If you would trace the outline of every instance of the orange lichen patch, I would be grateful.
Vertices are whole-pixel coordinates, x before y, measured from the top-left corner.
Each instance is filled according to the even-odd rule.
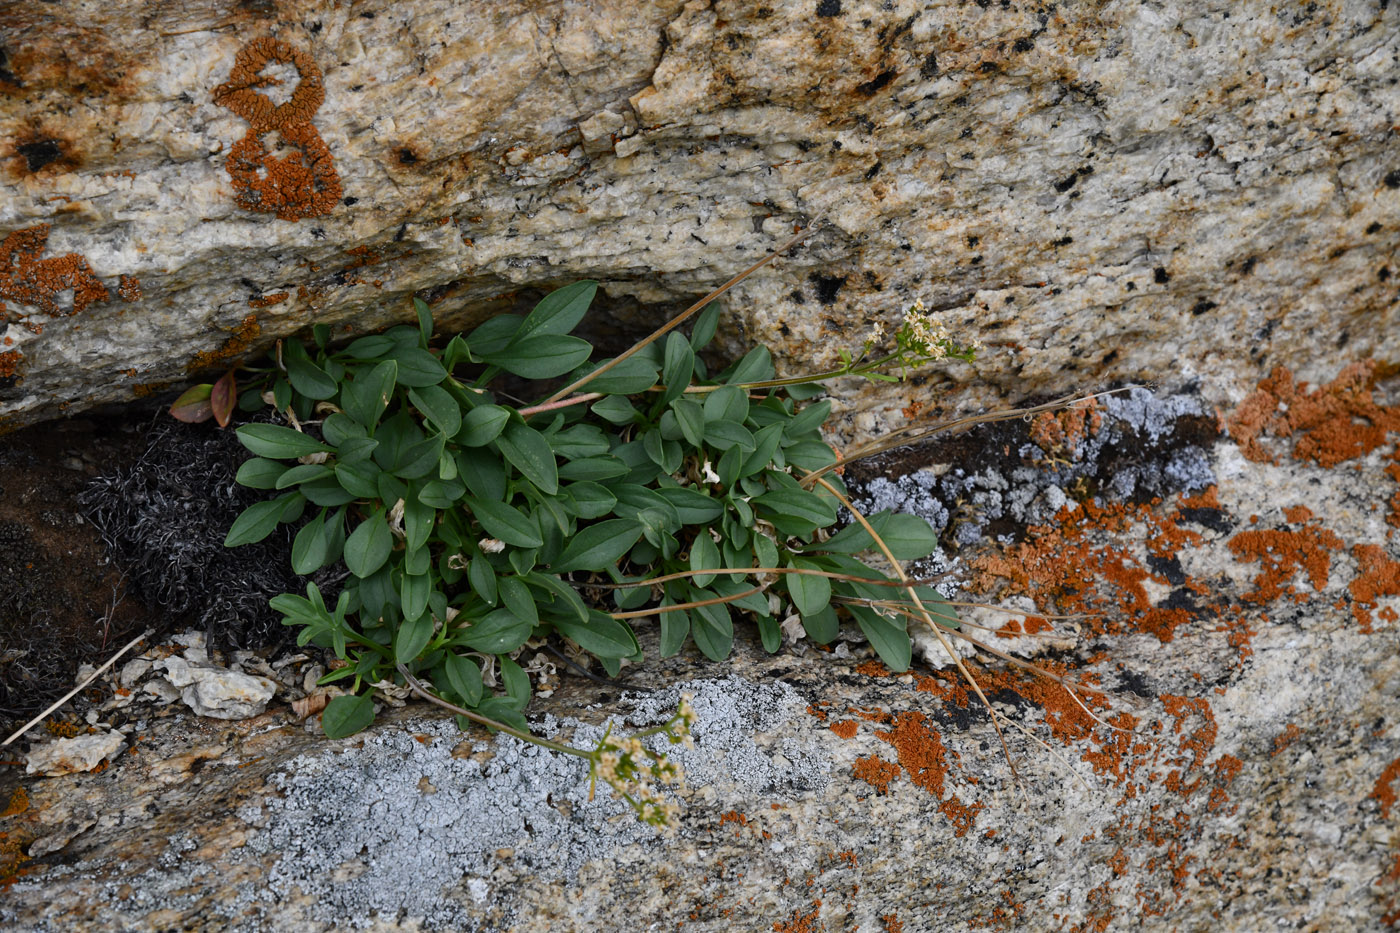
[[[1213,747],[1218,733],[1218,727],[1208,701],[1200,697],[1193,698],[1163,694],[1161,700],[1167,712],[1174,719],[1172,733],[1180,736],[1179,745],[1182,752],[1191,756],[1191,760],[1185,763],[1187,768],[1194,771],[1201,768]],[[1190,732],[1185,732],[1187,721],[1199,721],[1198,725]],[[1186,794],[1193,792],[1199,782],[1183,790]],[[1168,786],[1173,787],[1169,777]]]
[[[1353,600],[1352,611],[1361,631],[1368,634],[1373,632],[1374,618],[1371,611],[1381,597],[1400,595],[1400,562],[1389,559],[1380,546],[1368,544],[1358,544],[1351,551],[1359,566],[1359,573],[1351,582],[1348,588]],[[1381,616],[1388,621],[1395,621],[1395,611],[1387,609],[1382,611]]]
[[[898,918],[897,914],[892,913],[890,914],[882,915],[881,920],[883,927],[884,933],[903,933],[904,925],[902,921]]]
[[[1043,617],[1032,616],[1024,619],[1013,619],[1003,625],[995,634],[1000,638],[1014,638],[1024,634],[1035,634],[1053,630],[1051,623]]]
[[[1013,692],[1040,707],[1044,712],[1045,721],[1056,739],[1066,744],[1088,737],[1095,729],[1096,723],[1059,683],[1018,670],[992,670],[973,674],[985,693],[994,693],[1004,690]],[[1081,701],[1092,710],[1105,710],[1108,706],[1106,700],[1091,687],[1075,691]],[[1064,677],[1070,672],[1063,665],[1044,659],[1038,666],[1054,674]]]
[[[1397,801],[1397,780],[1400,780],[1400,759],[1395,759],[1384,769],[1368,799],[1374,799],[1378,801],[1382,818],[1389,818],[1391,811]]]
[[[728,823],[734,823],[745,827],[749,821],[745,815],[735,810],[730,810],[720,815],[720,821],[721,825]]]
[[[843,739],[851,739],[855,737],[858,728],[857,723],[852,720],[846,720],[834,723],[829,726],[830,730]]]
[[[330,151],[310,120],[324,100],[322,73],[310,54],[268,36],[252,41],[238,52],[228,81],[214,90],[213,101],[248,121],[250,130],[232,147],[226,165],[240,206],[250,210],[274,213],[280,219],[294,221],[330,213],[342,195],[342,188]],[[295,66],[300,79],[289,100],[279,105],[254,89],[280,83],[277,78],[260,74],[264,67],[273,62]],[[284,157],[269,153],[266,142],[270,134],[296,149]]]
[[[811,912],[805,913],[795,909],[788,921],[777,921],[772,924],[772,930],[776,933],[814,933],[823,928],[818,919],[822,901],[814,900]]]
[[[1327,586],[1331,561],[1329,550],[1341,549],[1344,543],[1334,532],[1313,525],[1294,531],[1274,529],[1240,531],[1227,544],[1237,559],[1259,562],[1264,569],[1254,579],[1255,589],[1242,597],[1247,602],[1264,603],[1287,595],[1300,602],[1308,598],[1288,582],[1302,569],[1314,590],[1319,592]]]
[[[890,676],[892,672],[880,661],[872,659],[861,664],[855,668],[856,673],[871,677],[883,677]]]
[[[284,301],[289,297],[289,293],[284,291],[270,294],[257,298],[248,300],[248,305],[253,308],[259,309],[278,304]]]
[[[944,795],[944,784],[947,771],[946,755],[941,736],[927,721],[926,717],[921,712],[906,712],[895,715],[892,729],[887,732],[876,732],[877,736],[889,742],[896,750],[899,763],[914,784],[941,799]]]
[[[354,257],[354,261],[349,265],[345,267],[347,271],[379,263],[382,257],[367,245],[363,245],[346,250],[346,253]]]
[[[1299,505],[1300,506],[1287,507],[1283,509],[1286,520],[1290,523],[1295,524],[1302,524],[1307,522],[1314,518],[1314,514],[1310,509],[1305,506]]]
[[[1270,463],[1275,459],[1259,441],[1265,432],[1278,438],[1297,437],[1291,454],[1297,459],[1310,460],[1325,468],[1363,456],[1386,443],[1387,433],[1400,431],[1400,407],[1380,406],[1374,399],[1374,386],[1382,375],[1381,367],[1374,360],[1347,365],[1332,382],[1309,393],[1307,383],[1295,383],[1289,370],[1277,367],[1227,420],[1227,429],[1248,459]]]
[[[212,351],[202,351],[197,354],[187,369],[194,371],[212,368],[222,363],[240,356],[248,350],[262,331],[256,315],[250,314],[244,318],[220,347]]]
[[[130,303],[139,300],[143,294],[138,277],[121,273],[117,292],[122,300]]]
[[[0,380],[6,380],[17,379],[20,364],[24,358],[19,350],[0,351]]]
[[[1274,738],[1273,742],[1274,748],[1271,753],[1271,757],[1278,755],[1302,736],[1304,732],[1295,724],[1289,723],[1281,733]]]
[[[900,767],[876,756],[872,755],[863,757],[857,759],[853,767],[853,773],[854,777],[874,787],[877,793],[881,795],[888,794],[889,784],[900,775]]]
[[[1087,436],[1094,436],[1100,431],[1103,421],[1103,415],[1096,399],[1090,399],[1085,402],[1057,412],[1044,412],[1032,418],[1028,438],[1051,458],[1062,458],[1079,447],[1081,441]]]
[[[51,228],[46,223],[12,232],[0,244],[0,323],[5,320],[21,323],[36,334],[42,331],[42,325],[28,320],[25,315],[7,310],[5,300],[29,306],[48,317],[69,316],[80,313],[95,302],[109,298],[108,290],[95,275],[84,257],[76,253],[41,259]],[[72,306],[66,309],[59,304],[60,295],[72,292]]]
[[[29,797],[25,788],[19,787],[13,791],[7,804],[3,811],[0,811],[0,820],[28,811],[30,804]]]
[[[1095,634],[1113,634],[1133,630],[1153,634],[1165,643],[1171,641],[1177,629],[1207,610],[1176,604],[1154,605],[1144,584],[1148,581],[1167,582],[1135,556],[1113,542],[1102,544],[1098,540],[1143,527],[1150,557],[1167,557],[1203,540],[1197,532],[1179,526],[1192,511],[1207,507],[1183,498],[1178,508],[1164,515],[1153,510],[1157,503],[1104,505],[1087,502],[1063,509],[1054,526],[1030,526],[1028,540],[1007,549],[1003,554],[977,557],[970,562],[980,575],[970,582],[973,591],[986,592],[998,587],[993,578],[1008,580],[1007,592],[1054,597],[1063,611],[1087,615],[1086,627]],[[1204,585],[1188,579],[1184,589],[1198,595],[1210,592]]]
[[[940,803],[938,808],[954,827],[954,837],[963,837],[975,827],[976,814],[985,807],[981,801],[975,803],[970,807],[962,803],[955,794]]]

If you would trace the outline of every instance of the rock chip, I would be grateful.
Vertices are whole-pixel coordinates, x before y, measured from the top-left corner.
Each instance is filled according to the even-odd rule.
[[[156,666],[165,669],[167,680],[174,686],[182,689],[181,698],[198,715],[231,720],[252,718],[262,713],[275,693],[276,684],[267,678],[229,670],[211,665],[194,664],[184,658],[176,656],[157,662]]]
[[[94,770],[103,760],[112,758],[123,745],[124,737],[117,732],[103,731],[69,738],[62,738],[36,746],[27,755],[26,773],[50,776],[58,776]]]

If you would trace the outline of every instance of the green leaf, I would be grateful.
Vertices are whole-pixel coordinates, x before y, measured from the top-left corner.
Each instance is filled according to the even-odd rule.
[[[462,424],[461,410],[457,402],[447,390],[438,385],[432,385],[411,389],[408,394],[409,400],[443,435],[451,437],[457,434]]]
[[[495,610],[462,631],[457,640],[475,650],[492,654],[508,653],[523,645],[530,635],[534,626],[527,620],[521,619],[508,610],[503,608]]]
[[[529,548],[542,546],[543,541],[533,520],[511,505],[497,501],[466,497],[465,502],[471,512],[490,536],[510,545]]]
[[[605,420],[613,424],[627,424],[640,420],[641,414],[624,396],[616,395],[608,395],[594,403],[589,409]]]
[[[733,642],[733,625],[731,616],[727,606],[720,604],[697,606],[690,611],[692,618],[691,635],[703,654],[715,661],[722,661],[729,655]],[[692,590],[692,599],[705,599],[713,595],[703,591]]]
[[[664,404],[681,396],[690,384],[693,373],[695,354],[688,340],[680,332],[672,331],[667,337],[664,352],[664,360],[661,382],[665,388],[660,403]]]
[[[690,338],[691,347],[698,352],[710,343],[715,334],[721,310],[718,304],[712,302],[701,311],[696,319]]]
[[[626,395],[642,392],[657,382],[658,370],[656,365],[641,355],[636,355],[626,359],[605,373],[587,382],[587,391]],[[598,365],[607,364],[607,359]]]
[[[312,453],[331,452],[332,448],[296,430],[277,425],[259,423],[240,426],[235,430],[242,445],[259,457],[286,459],[295,459]]]
[[[825,499],[811,492],[795,488],[783,488],[770,491],[752,499],[750,504],[773,515],[793,519],[820,527],[824,527],[836,522],[836,509]]]
[[[291,557],[291,565],[293,572],[302,575],[309,574],[319,569],[326,563],[327,542],[325,517],[324,513],[312,519],[299,530],[293,542]]]
[[[547,334],[540,334],[514,340],[504,349],[495,353],[481,355],[486,362],[500,367],[522,378],[539,379],[551,378],[571,371],[587,360],[593,349],[591,344],[577,337]]]
[[[612,565],[626,553],[642,535],[642,524],[634,519],[610,519],[586,527],[570,540],[552,568],[557,574],[577,570],[602,570]]]
[[[925,557],[937,550],[938,544],[938,537],[927,521],[915,515],[903,514],[893,514],[878,532],[885,543],[898,560],[911,560]]]
[[[494,440],[499,436],[509,419],[510,411],[504,407],[487,404],[473,409],[462,418],[461,428],[454,439],[458,443],[468,447],[482,447]]]
[[[448,685],[469,708],[479,705],[483,691],[483,684],[479,668],[472,659],[463,657],[454,652],[450,652],[445,656],[444,667]]]
[[[723,511],[723,504],[718,500],[695,489],[680,487],[661,487],[653,492],[675,510],[680,522],[691,525],[706,524],[719,518]]]
[[[341,406],[344,412],[364,427],[373,429],[388,405],[395,385],[398,365],[394,360],[386,360],[367,370],[361,369],[356,372],[353,379],[343,386],[341,393]]]
[[[423,504],[435,509],[445,509],[450,508],[466,493],[466,487],[462,482],[455,480],[429,480],[418,490],[418,500]]]
[[[345,439],[338,447],[336,457],[338,464],[362,462],[370,458],[380,442],[375,438],[361,437]]]
[[[679,652],[683,646],[686,638],[690,634],[691,624],[687,610],[673,610],[658,613],[660,621],[660,651],[661,657],[665,658],[673,656]]]
[[[230,369],[213,384],[209,400],[210,407],[217,424],[222,428],[227,427],[230,422],[236,400],[237,386],[235,370]]]
[[[314,504],[322,506],[338,506],[346,504],[354,500],[356,496],[344,489],[336,476],[328,474],[322,478],[308,481],[301,484],[298,491]]]
[[[852,606],[850,610],[866,637],[881,659],[891,671],[902,672],[909,668],[912,656],[910,639],[902,624],[885,617],[866,607]]]
[[[434,620],[431,613],[423,611],[417,617],[400,623],[394,639],[394,655],[397,662],[407,665],[418,659],[433,636]],[[419,579],[411,577],[407,579]]]
[[[498,500],[503,499],[506,493],[507,481],[504,468],[497,452],[483,447],[468,447],[457,451],[455,455],[459,476],[473,494],[483,499]]]
[[[754,435],[755,448],[744,459],[740,472],[741,477],[757,474],[771,465],[782,438],[783,426],[780,422],[760,428]]]
[[[635,636],[627,625],[597,610],[590,612],[587,623],[580,623],[555,619],[553,623],[556,629],[590,653],[599,658],[626,658],[635,656],[639,650]]]
[[[468,578],[472,591],[490,606],[495,606],[498,602],[498,583],[496,574],[488,559],[481,554],[469,561]]]
[[[344,560],[348,569],[357,577],[363,579],[374,573],[385,564],[392,549],[393,540],[382,508],[361,522],[349,536],[344,546]]]
[[[397,362],[396,382],[404,387],[420,388],[439,384],[448,374],[435,356],[428,351],[417,346],[396,349],[390,358]]]
[[[588,619],[590,611],[585,605],[575,589],[555,575],[535,572],[531,572],[526,578],[528,584],[536,589],[545,591],[553,595],[555,601],[549,607],[553,616],[557,619],[561,614],[582,623]]]
[[[782,638],[782,632],[775,618],[768,615],[760,615],[755,618],[760,634],[761,642],[765,651],[771,654],[777,652],[781,646]]]
[[[434,325],[431,311],[426,302],[414,296],[413,303],[419,326],[421,346],[426,348],[434,332]]]
[[[509,422],[496,443],[508,461],[514,466],[543,493],[554,496],[558,490],[557,466],[548,440],[538,431],[518,421]]]
[[[289,343],[287,348],[296,347],[302,351],[298,355],[288,351],[285,355],[285,362],[288,378],[293,388],[299,393],[312,399],[323,400],[333,398],[339,389],[338,383],[307,357],[304,349],[297,343]]]
[[[692,545],[689,556],[689,568],[693,571],[719,569],[722,565],[719,548],[704,528],[700,528]],[[707,587],[714,579],[714,574],[698,574],[691,580],[696,587]]]
[[[571,333],[585,315],[595,295],[598,285],[597,281],[583,280],[554,290],[542,299],[520,324],[516,336],[517,340],[538,334],[552,334],[559,335]]]
[[[730,385],[722,387],[707,394],[703,406],[705,420],[707,425],[719,422],[728,422],[741,426],[748,416],[749,402],[745,389]]]
[[[617,497],[605,487],[596,482],[572,482],[561,490],[566,499],[566,506],[570,512],[578,518],[589,519],[598,518],[609,513],[617,503]]]
[[[325,442],[333,446],[340,447],[348,440],[366,438],[366,431],[364,427],[348,416],[340,412],[336,412],[329,415],[322,424],[322,434]]]
[[[408,496],[405,500],[403,517],[406,547],[418,549],[425,545],[431,533],[437,516],[434,509],[414,496]]]
[[[768,347],[759,344],[741,359],[727,379],[727,383],[734,384],[749,383],[773,379],[775,372]]]
[[[352,359],[368,361],[379,359],[394,349],[397,344],[392,340],[382,335],[369,335],[357,339],[348,345],[344,351],[345,356]]]
[[[515,337],[524,319],[519,315],[505,314],[496,316],[486,321],[473,331],[467,339],[471,352],[479,357],[483,353],[495,353],[502,349]]]
[[[705,431],[705,421],[703,404],[690,398],[682,397],[674,400],[670,403],[683,436],[692,446],[700,446],[703,442]]]
[[[788,422],[784,430],[785,436],[791,440],[796,440],[811,431],[818,430],[825,422],[831,413],[831,402],[824,400],[805,407]]]
[[[334,739],[343,738],[361,731],[372,723],[374,716],[372,699],[370,695],[361,696],[341,696],[332,698],[327,704],[321,715],[321,724],[326,737]]]
[[[498,579],[498,594],[505,607],[510,610],[518,617],[528,621],[533,625],[539,624],[538,608],[527,586],[517,577],[504,576]]]
[[[347,463],[338,463],[335,467],[337,482],[349,493],[357,498],[375,498],[378,494],[377,480],[382,472],[380,467],[370,459]]]
[[[835,640],[839,633],[839,620],[835,610],[832,606],[828,605],[813,614],[803,614],[802,621],[805,630],[810,638],[817,644],[823,645],[828,644]]]
[[[276,528],[286,505],[281,497],[277,499],[255,503],[239,515],[231,527],[224,541],[224,547],[235,547],[263,540]]]
[[[709,445],[718,450],[727,450],[735,446],[746,453],[755,449],[756,443],[753,433],[736,421],[719,420],[707,423],[704,440]]]
[[[798,612],[804,617],[818,613],[829,605],[831,594],[831,580],[823,575],[793,573],[784,575],[789,593]],[[791,566],[796,569],[817,570],[817,566],[812,561],[793,559]]]
[[[297,484],[314,480],[331,474],[331,467],[321,464],[302,464],[288,469],[278,478],[275,489],[284,489]]]
[[[244,462],[239,468],[235,477],[236,481],[243,486],[259,489],[274,489],[278,478],[285,472],[291,468],[286,464],[278,461],[260,458],[253,458]]]
[[[498,657],[501,674],[501,680],[508,696],[519,710],[523,710],[528,703],[531,692],[530,680],[528,676],[520,665],[507,656],[502,655]]]
[[[558,477],[563,480],[578,481],[600,481],[625,476],[630,472],[628,466],[614,456],[586,458],[567,462],[558,468]]]

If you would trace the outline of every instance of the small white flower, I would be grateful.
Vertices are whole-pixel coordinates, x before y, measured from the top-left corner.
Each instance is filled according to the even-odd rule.
[[[484,553],[491,554],[500,553],[505,550],[506,546],[504,542],[498,539],[490,538],[483,538],[478,541],[478,546]]]
[[[706,483],[717,484],[721,482],[719,475],[714,470],[711,462],[707,460],[703,463],[702,473],[702,477]]]

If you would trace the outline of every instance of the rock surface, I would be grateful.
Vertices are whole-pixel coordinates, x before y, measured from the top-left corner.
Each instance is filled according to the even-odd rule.
[[[976,650],[968,663],[998,712],[1014,775],[988,715],[950,668],[892,675],[856,640],[825,653],[798,644],[770,657],[742,638],[731,662],[715,665],[692,653],[623,670],[627,682],[654,692],[628,694],[573,678],[531,707],[539,731],[586,744],[610,716],[638,727],[666,716],[682,689],[696,694],[695,750],[676,752],[688,775],[680,824],[671,836],[645,830],[602,790],[592,801],[582,765],[516,742],[469,733],[418,705],[389,711],[364,735],[330,742],[279,704],[245,722],[197,719],[178,709],[129,715],[131,749],[104,771],[15,785],[0,833],[28,857],[0,905],[0,924],[18,930],[323,930],[862,929],[1257,930],[1263,928],[1379,929],[1400,912],[1400,716],[1400,541],[1400,381],[1358,364],[1316,389],[1276,372],[1213,430],[1202,429],[1193,397],[1131,398],[1113,410],[1082,408],[1012,425],[1022,433],[962,437],[885,463],[887,504],[925,511],[942,495],[954,525],[976,519],[955,500],[999,490],[1002,511],[973,544],[942,556],[964,590],[1032,614],[965,610],[968,634],[1071,678],[1094,720],[1060,688]],[[1136,460],[1137,477],[1163,476],[1189,446],[1201,472],[1186,493],[1162,484],[1136,500],[1107,482]],[[1039,508],[1053,488],[1065,502],[1048,518]],[[919,469],[945,482],[905,480]]]
[[[1389,358],[1396,350],[1400,181],[1394,129],[1400,117],[1400,9],[1390,3],[1325,1],[1296,8],[1254,0],[1035,6],[870,0],[776,0],[772,3],[533,0],[469,6],[443,0],[384,3],[123,3],[102,9],[20,0],[0,15],[0,342],[0,416],[9,427],[147,393],[229,365],[316,321],[350,334],[406,317],[411,293],[429,298],[444,322],[462,324],[580,277],[600,279],[607,297],[592,329],[634,333],[719,283],[812,219],[821,232],[733,293],[730,347],[771,340],[787,371],[827,362],[920,299],[990,350],[972,369],[956,366],[902,392],[848,387],[848,433],[873,434],[914,406],[974,404],[1124,380],[1200,376],[1209,402],[1234,401],[1261,365],[1285,364],[1316,382],[1334,355]]]

